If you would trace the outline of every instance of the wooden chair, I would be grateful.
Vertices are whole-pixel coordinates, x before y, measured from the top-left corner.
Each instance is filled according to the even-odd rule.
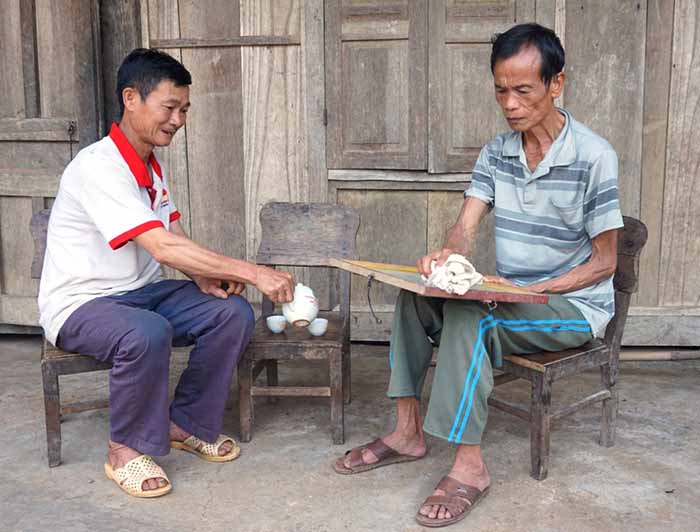
[[[41,365],[44,399],[48,462],[50,467],[58,466],[61,462],[61,417],[67,414],[108,407],[108,399],[62,404],[60,399],[59,376],[64,375],[111,369],[111,364],[101,362],[94,358],[60,350],[44,339],[42,344]],[[31,231],[34,242],[34,255],[31,267],[31,278],[40,278],[46,246],[46,238],[50,209],[44,209],[34,214],[31,219]]]
[[[531,398],[529,410],[506,402],[494,397],[489,398],[489,405],[514,415],[530,423],[531,475],[538,480],[546,478],[548,471],[551,422],[598,402],[602,402],[602,415],[600,444],[609,448],[614,444],[616,415],[618,408],[618,392],[616,388],[619,363],[619,352],[631,296],[637,290],[639,255],[647,239],[647,228],[642,222],[630,217],[624,217],[624,229],[620,230],[618,238],[618,262],[614,278],[615,296],[615,314],[608,326],[603,340],[595,340],[581,347],[558,352],[545,352],[528,356],[505,355],[502,368],[505,373],[494,378],[496,386],[519,378],[531,381]],[[552,384],[559,379],[578,374],[585,370],[600,367],[602,389],[576,402],[557,411],[552,411],[551,402]]]
[[[240,399],[240,439],[245,442],[250,441],[253,421],[253,397],[258,396],[292,396],[329,397],[332,438],[335,444],[344,443],[344,400],[350,402],[350,273],[338,271],[336,292],[339,302],[339,312],[320,313],[330,321],[325,336],[313,337],[305,330],[288,326],[283,333],[273,334],[266,328],[265,317],[273,314],[274,304],[267,298],[263,298],[262,317],[257,321],[253,337],[239,365],[238,375]],[[260,212],[262,236],[256,259],[257,264],[276,266],[296,266],[329,267],[328,258],[358,258],[355,243],[360,217],[354,209],[343,205],[312,203],[267,203]],[[277,360],[298,359],[327,359],[329,363],[329,385],[316,387],[304,386],[279,386],[278,381]],[[263,369],[266,369],[267,386],[256,385],[255,380]]]

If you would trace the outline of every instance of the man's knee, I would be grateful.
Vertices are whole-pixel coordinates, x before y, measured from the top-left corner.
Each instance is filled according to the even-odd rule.
[[[173,335],[173,327],[166,319],[154,314],[141,321],[138,326],[134,327],[125,333],[120,344],[120,349],[125,357],[131,359],[136,359],[140,357],[144,357],[148,363],[159,363],[169,359]]]
[[[226,325],[226,330],[237,331],[237,334],[243,333],[247,338],[251,335],[255,325],[255,316],[253,308],[245,298],[238,296],[231,296],[225,300],[221,300],[221,311],[219,314],[222,324]]]

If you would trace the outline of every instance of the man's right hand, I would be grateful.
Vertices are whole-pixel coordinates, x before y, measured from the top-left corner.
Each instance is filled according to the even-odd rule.
[[[265,295],[271,300],[276,303],[283,303],[292,301],[294,290],[293,278],[289,273],[264,266],[256,266],[256,279],[255,286]]]
[[[450,248],[442,248],[442,249],[434,251],[425,256],[424,256],[417,261],[417,267],[420,274],[427,277],[432,273],[431,266],[432,261],[436,261],[436,266],[440,266],[443,265],[450,255],[457,252]]]

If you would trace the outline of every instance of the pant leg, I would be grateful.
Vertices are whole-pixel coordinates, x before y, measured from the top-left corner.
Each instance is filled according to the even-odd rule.
[[[91,356],[114,364],[109,374],[111,440],[150,455],[166,455],[169,451],[168,377],[173,328],[168,321],[156,313],[134,306],[128,295],[115,298],[105,297],[92,300],[79,307],[68,319],[60,330],[57,345],[62,349]]]
[[[430,340],[439,338],[442,322],[442,307],[444,300],[437,298],[427,298],[405,290],[400,290],[396,305],[390,347],[389,361],[391,369],[391,375],[387,395],[392,398],[413,396],[420,398],[423,383],[432,357],[433,345]]]
[[[170,417],[179,427],[205,441],[214,442],[221,432],[225,404],[230,392],[231,382],[236,366],[250,339],[254,328],[254,314],[250,305],[243,297],[232,295],[226,300],[202,293],[194,283],[187,282],[159,303],[155,310],[170,322],[173,328],[173,342],[175,346],[194,345],[189,357],[188,364],[179,381],[170,410]]]
[[[592,339],[590,327],[577,308],[560,296],[550,296],[549,304],[541,305],[505,303],[490,311],[483,303],[459,300],[448,300],[443,307],[443,326],[437,365],[427,414],[424,426],[426,432],[454,443],[474,445],[479,444],[486,424],[488,409],[487,400],[493,386],[492,367],[501,367],[503,354],[527,354],[544,350],[555,351],[579,346]]]

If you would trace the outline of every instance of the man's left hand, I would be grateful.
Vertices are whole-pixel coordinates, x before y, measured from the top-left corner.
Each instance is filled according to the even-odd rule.
[[[234,281],[223,281],[206,277],[196,276],[192,276],[192,278],[202,292],[223,299],[227,299],[231,295],[238,295],[242,293],[246,284]]]

